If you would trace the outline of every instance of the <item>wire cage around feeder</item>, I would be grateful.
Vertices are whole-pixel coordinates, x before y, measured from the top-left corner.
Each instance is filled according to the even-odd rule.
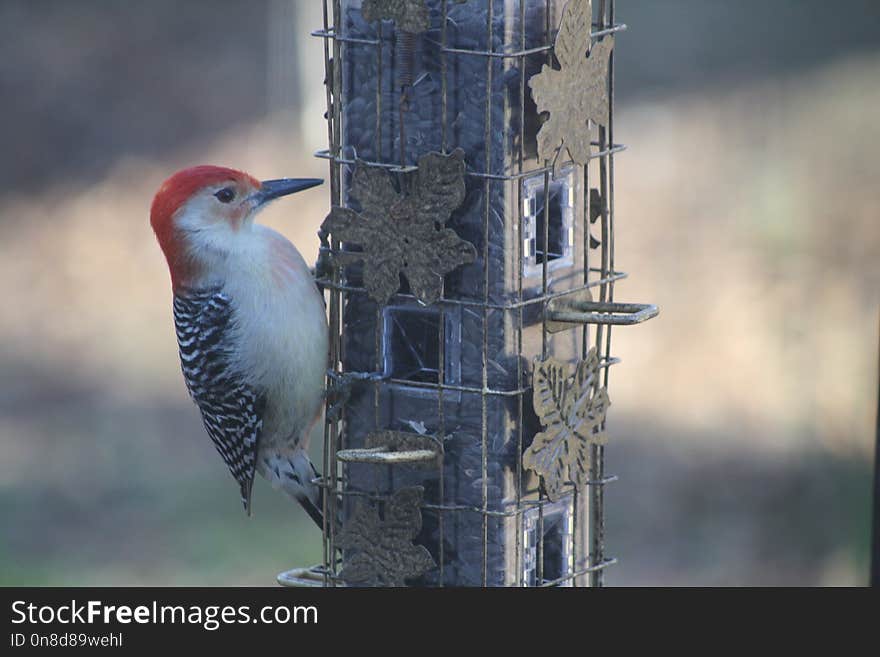
[[[324,40],[329,148],[317,155],[329,160],[332,208],[322,228],[318,283],[326,290],[331,332],[332,385],[348,387],[345,403],[326,412],[322,485],[325,491],[324,557],[322,565],[281,574],[280,583],[294,585],[549,586],[602,585],[604,569],[613,562],[604,547],[604,486],[615,479],[604,471],[609,370],[618,360],[611,355],[611,325],[639,323],[657,314],[656,306],[614,302],[614,283],[625,276],[614,265],[614,155],[625,148],[613,139],[613,50],[615,35],[626,27],[616,22],[612,0],[438,0],[326,0],[323,28],[313,33]]]

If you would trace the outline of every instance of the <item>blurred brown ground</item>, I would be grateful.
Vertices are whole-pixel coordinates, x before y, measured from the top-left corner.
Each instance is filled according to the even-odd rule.
[[[614,331],[614,350],[624,361],[612,371],[609,470],[621,476],[608,490],[608,550],[622,561],[609,571],[608,584],[859,584],[866,581],[872,432],[875,414],[880,246],[879,47],[845,48],[801,67],[755,68],[715,81],[692,76],[669,92],[638,94],[647,72],[628,78],[625,67],[650,57],[637,23],[653,5],[620,2],[618,12],[634,28],[619,40],[621,91],[615,136],[631,148],[616,159],[616,265],[631,275],[617,287],[617,298],[659,303],[662,316],[646,325]],[[152,192],[170,171],[195,162],[227,163],[265,177],[326,175],[326,164],[308,155],[324,136],[319,110],[299,124],[267,100],[265,29],[278,5],[255,3],[228,50],[250,56],[203,60],[240,3],[195,3],[172,23],[193,38],[182,52],[174,112],[160,112],[171,100],[129,110],[149,63],[167,77],[172,63],[152,45],[115,44],[127,67],[98,76],[121,101],[105,113],[123,125],[129,113],[152,131],[133,141],[84,139],[101,163],[55,137],[34,145],[36,184],[9,184],[0,197],[0,274],[5,298],[0,320],[0,584],[271,584],[278,570],[319,561],[320,537],[297,510],[260,483],[253,518],[246,518],[181,383],[171,322],[167,272],[146,220]],[[40,43],[71,41],[50,60],[73,68],[58,80],[91,75],[63,53],[92,34],[94,58],[108,58],[101,15],[110,5],[86,1],[72,14],[47,20],[12,1],[0,8],[0,17],[47,36]],[[262,215],[313,260],[318,226],[326,211],[326,193],[318,189]],[[28,149],[12,137],[69,118],[66,110],[23,93],[6,99],[5,129],[13,141],[2,166],[11,171]],[[159,30],[163,22],[126,13],[125,31]],[[79,84],[55,91],[74,108],[92,88]],[[301,81],[308,94],[321,94],[319,72]],[[203,85],[219,97],[190,95],[185,84]],[[679,22],[698,5],[674,2]],[[231,93],[228,84],[248,78],[246,94]],[[0,76],[8,91],[12,65],[7,57]],[[805,39],[823,34],[820,19]]]

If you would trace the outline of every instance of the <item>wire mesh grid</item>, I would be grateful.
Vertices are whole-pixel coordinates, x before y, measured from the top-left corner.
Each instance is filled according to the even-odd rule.
[[[553,61],[554,40],[563,8],[560,0],[428,0],[433,28],[418,36],[401,33],[392,22],[363,22],[359,0],[323,0],[324,27],[312,34],[323,39],[329,148],[315,154],[329,161],[332,206],[349,206],[352,170],[361,165],[381,167],[393,175],[414,171],[420,154],[431,149],[446,154],[464,147],[469,204],[453,221],[457,230],[476,245],[477,259],[461,274],[447,276],[433,310],[433,327],[419,343],[435,342],[428,371],[422,353],[413,357],[420,379],[389,367],[388,340],[412,327],[393,314],[422,311],[416,295],[404,288],[386,305],[370,302],[360,272],[336,259],[348,250],[335,235],[322,235],[322,257],[331,263],[318,281],[327,294],[334,379],[357,376],[352,397],[338,415],[328,411],[324,428],[323,473],[316,481],[324,488],[323,565],[310,571],[312,579],[326,586],[343,585],[344,551],[339,548],[339,533],[355,512],[358,500],[387,509],[396,489],[415,483],[425,487],[416,542],[428,547],[435,568],[408,581],[418,585],[603,586],[604,570],[616,560],[605,553],[603,487],[617,478],[605,472],[603,445],[592,445],[586,486],[568,481],[564,496],[551,501],[535,475],[523,467],[522,455],[535,433],[530,359],[558,355],[574,361],[596,349],[602,386],[608,387],[611,356],[611,323],[583,324],[558,334],[549,331],[548,303],[593,291],[600,304],[614,304],[614,283],[626,275],[614,268],[614,155],[625,148],[613,140],[613,52],[608,65],[608,120],[605,126],[591,126],[589,161],[584,165],[566,164],[571,182],[563,199],[574,216],[566,236],[553,235],[550,200],[561,169],[539,161],[533,143],[539,124],[527,87],[530,72]],[[382,459],[339,458],[364,445],[364,433],[410,426],[434,438],[438,456],[421,465],[383,464]],[[626,28],[615,22],[614,0],[597,0],[593,5],[592,44]],[[533,224],[531,242],[524,241],[523,215],[530,211]],[[408,115],[420,103],[431,106],[427,119]],[[482,21],[483,39],[467,29]],[[569,257],[550,253],[553,239]],[[482,103],[482,126],[471,109]],[[433,84],[422,100],[418,84]],[[598,241],[589,231],[598,218]],[[521,264],[531,256],[532,271]]]

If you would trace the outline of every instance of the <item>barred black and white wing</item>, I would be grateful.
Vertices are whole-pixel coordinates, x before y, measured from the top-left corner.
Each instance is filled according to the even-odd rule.
[[[230,471],[240,486],[242,501],[249,514],[252,487],[255,474],[257,447],[262,426],[262,415],[266,400],[261,392],[253,389],[232,369],[229,347],[230,334],[234,327],[233,310],[230,299],[217,288],[198,290],[184,290],[174,295],[174,315],[183,375],[189,392],[200,410],[205,428]]]

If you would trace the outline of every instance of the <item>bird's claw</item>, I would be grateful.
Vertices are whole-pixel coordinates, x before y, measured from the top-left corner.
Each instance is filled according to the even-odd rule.
[[[333,422],[339,419],[343,408],[350,398],[353,385],[358,382],[373,381],[379,381],[385,378],[383,374],[375,372],[337,372],[329,368],[326,373],[330,381],[326,390],[326,397],[330,404],[326,412],[327,418]]]

